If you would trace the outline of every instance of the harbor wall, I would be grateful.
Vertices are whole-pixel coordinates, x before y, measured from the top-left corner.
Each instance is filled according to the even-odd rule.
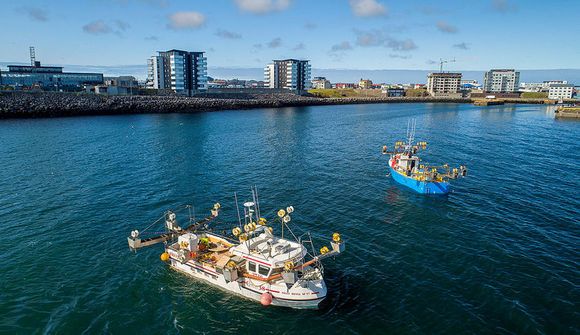
[[[471,99],[461,98],[457,99],[424,97],[360,97],[338,98],[321,98],[306,96],[301,96],[288,93],[239,93],[198,95],[193,97],[169,96],[106,96],[102,95],[46,92],[0,92],[0,118],[58,117],[62,116],[131,114],[146,113],[189,113],[207,111],[281,107],[328,105],[382,103],[471,103]],[[507,103],[543,103],[543,100],[534,100],[516,99]]]

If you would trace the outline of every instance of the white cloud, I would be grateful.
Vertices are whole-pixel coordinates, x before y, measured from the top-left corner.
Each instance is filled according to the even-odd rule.
[[[291,49],[295,51],[301,50],[304,50],[306,47],[304,43],[300,43],[298,44],[294,47]]]
[[[439,21],[438,23],[437,21],[436,27],[441,31],[447,33],[455,33],[459,30],[454,26],[453,26],[444,21]]]
[[[350,5],[355,15],[361,17],[382,16],[387,14],[387,8],[381,3],[376,0],[349,0]]]
[[[347,41],[343,41],[342,43],[336,44],[331,47],[331,52],[335,52],[340,51],[349,50],[353,49],[352,45]]]
[[[235,32],[229,31],[222,29],[218,29],[215,34],[216,36],[221,37],[227,39],[238,39],[242,38],[241,34]]]
[[[288,8],[292,0],[235,0],[235,2],[241,10],[257,14],[264,14],[270,12],[276,11],[280,11],[284,10]]]
[[[410,51],[418,48],[412,39],[397,39],[385,33],[384,31],[375,29],[367,31],[355,30],[355,33],[357,37],[356,44],[363,47],[371,47],[382,46],[391,49],[395,51]]]
[[[18,12],[23,13],[29,16],[31,19],[42,22],[48,21],[48,17],[46,11],[42,9],[33,7],[23,7],[17,9]]]
[[[270,48],[276,48],[280,46],[281,46],[282,42],[281,38],[275,38],[266,44]]]
[[[104,34],[111,33],[112,31],[111,27],[103,21],[101,20],[97,20],[99,21],[94,21],[87,24],[82,27],[83,31],[90,34]]]
[[[205,23],[205,16],[199,12],[191,11],[189,12],[177,12],[169,16],[170,23],[167,26],[171,29],[177,30],[184,29],[193,29],[198,28]]]

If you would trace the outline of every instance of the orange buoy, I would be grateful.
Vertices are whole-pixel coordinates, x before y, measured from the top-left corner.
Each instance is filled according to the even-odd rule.
[[[169,260],[169,254],[166,252],[165,252],[161,254],[160,257],[161,260],[164,261],[164,262]]]
[[[272,294],[268,292],[263,292],[265,293],[262,293],[260,301],[263,306],[267,306],[271,304],[273,299]]]

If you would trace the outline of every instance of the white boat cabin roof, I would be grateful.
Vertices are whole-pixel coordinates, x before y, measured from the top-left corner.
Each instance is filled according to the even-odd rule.
[[[235,255],[251,260],[258,261],[263,264],[274,268],[283,267],[285,262],[291,259],[295,262],[305,257],[307,253],[306,248],[300,243],[276,237],[266,233],[262,233],[257,236],[250,239],[249,240],[231,248],[230,252]]]

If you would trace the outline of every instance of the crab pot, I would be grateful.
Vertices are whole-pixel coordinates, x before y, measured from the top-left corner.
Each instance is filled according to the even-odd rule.
[[[338,253],[344,252],[345,248],[344,242],[331,242],[332,250]]]
[[[290,284],[294,284],[297,280],[297,273],[293,271],[291,272],[284,272],[282,273],[282,277],[285,283]]]
[[[231,269],[225,268],[223,271],[224,279],[228,282],[236,281],[238,278],[238,273],[237,269]]]

